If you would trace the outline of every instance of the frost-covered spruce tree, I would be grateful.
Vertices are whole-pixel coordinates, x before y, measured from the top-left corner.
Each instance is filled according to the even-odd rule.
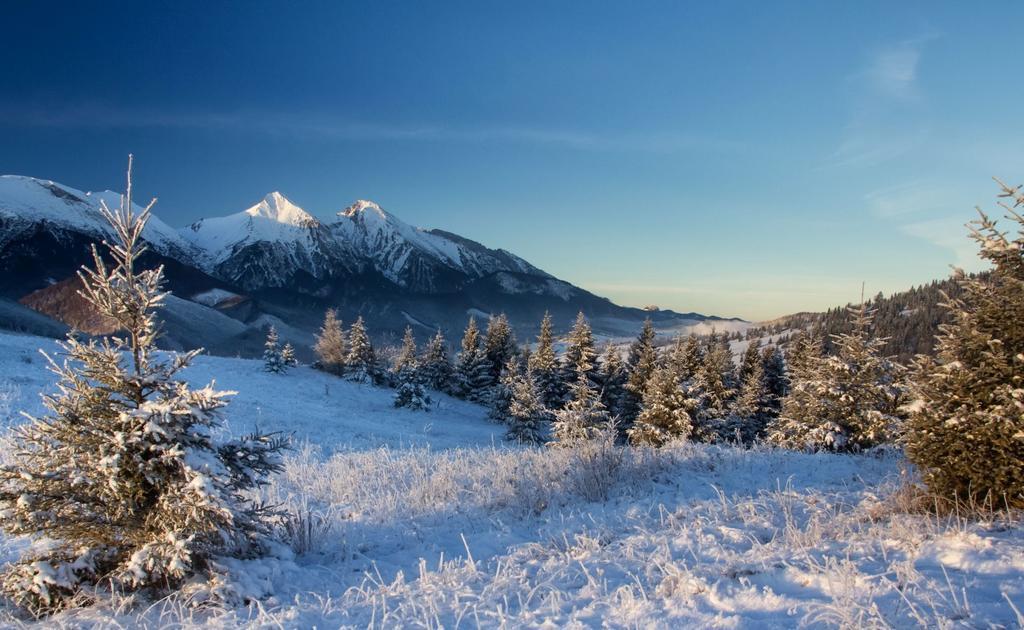
[[[697,335],[692,334],[686,337],[677,336],[668,359],[668,365],[673,372],[678,383],[682,386],[695,378],[704,361],[704,349]]]
[[[620,416],[626,393],[625,387],[627,378],[627,372],[619,350],[612,344],[608,342],[602,355],[597,372],[597,378],[600,388],[602,402],[611,416]]]
[[[339,376],[343,374],[347,360],[348,354],[347,344],[341,321],[337,319],[336,309],[328,309],[325,315],[325,319],[315,342],[314,351],[318,358],[317,367],[325,371]]]
[[[657,366],[658,358],[654,345],[655,333],[651,320],[647,318],[637,339],[631,344],[627,360],[627,369],[628,375],[625,398],[621,415],[621,427],[627,431],[641,410],[642,400],[648,382]]]
[[[279,343],[279,337],[275,327],[271,325],[268,330],[266,340],[264,345],[265,349],[263,354],[264,366],[265,371],[273,373],[283,373],[287,371],[288,366],[285,362]]]
[[[592,382],[596,381],[596,371],[597,355],[592,330],[583,312],[580,311],[566,340],[566,347],[563,359],[563,378],[565,383],[572,383],[578,380],[582,373]]]
[[[476,323],[475,318],[471,316],[462,340],[461,349],[456,362],[453,383],[456,395],[479,404],[489,404],[491,380],[489,365],[483,350],[479,332]]]
[[[553,409],[561,404],[563,397],[564,391],[554,346],[554,341],[552,321],[550,314],[545,312],[538,337],[536,350],[530,355],[529,368],[533,375],[539,391],[542,403],[546,408]]]
[[[497,383],[491,390],[489,417],[496,420],[504,422],[509,419],[509,410],[512,400],[515,383],[520,379],[523,370],[518,353],[507,360]]]
[[[901,367],[881,354],[887,339],[875,337],[870,333],[874,312],[863,302],[859,307],[850,308],[853,331],[832,337],[837,352],[820,363],[821,375],[827,389],[821,393],[826,406],[826,417],[841,429],[841,433],[829,438],[830,450],[859,450],[869,448],[890,440],[901,423],[898,410],[905,401],[906,390]]]
[[[663,445],[673,440],[688,438],[693,430],[693,425],[689,410],[690,403],[680,387],[673,369],[669,366],[657,368],[648,383],[641,410],[628,434],[630,443],[637,445],[643,444],[657,446]]]
[[[415,371],[417,367],[417,349],[414,335],[411,326],[407,326],[403,337],[403,341],[400,349],[394,360],[392,367],[392,373],[396,381],[403,370],[410,370]]]
[[[512,396],[508,410],[508,421],[510,426],[506,435],[507,440],[528,444],[540,444],[544,442],[544,427],[550,417],[550,413],[541,401],[540,392],[531,370],[527,367],[526,371],[517,375],[512,384]]]
[[[995,222],[979,209],[979,218],[970,225],[972,238],[979,244],[981,257],[992,265],[989,274],[972,278],[959,269],[953,273],[964,293],[960,299],[946,298],[951,321],[942,327],[937,339],[936,357],[918,357],[913,369],[911,412],[905,437],[907,455],[919,467],[930,490],[944,497],[975,501],[983,505],[1024,508],[1024,219],[1017,209],[1024,205],[1020,186],[1012,188],[1000,182],[1007,218],[1016,224],[1016,238],[1012,239],[998,230]]]
[[[766,345],[762,352],[762,362],[764,370],[765,383],[769,398],[769,415],[771,419],[778,416],[781,410],[782,400],[786,393],[788,385],[787,369],[784,359],[783,354],[776,345]]]
[[[422,381],[427,387],[444,392],[452,392],[452,375],[453,369],[446,340],[440,328],[428,343],[419,362],[418,371]]]
[[[805,450],[856,451],[875,446],[888,440],[899,423],[898,413],[905,391],[900,378],[900,367],[880,354],[886,339],[873,337],[870,332],[873,313],[865,303],[847,310],[854,326],[851,332],[833,336],[835,355],[810,360],[812,365],[802,368],[793,384],[792,396],[798,404],[783,408],[782,418],[770,429],[772,441],[784,446]]]
[[[120,592],[147,591],[156,597],[194,578],[193,589],[216,575],[218,557],[258,555],[269,532],[270,511],[245,496],[280,466],[277,457],[285,442],[263,433],[223,443],[213,441],[229,392],[216,391],[210,386],[195,390],[176,376],[200,351],[174,355],[158,353],[154,344],[160,332],[154,311],[164,300],[162,268],[143,270],[135,268],[143,250],[142,233],[154,202],[137,214],[131,203],[131,162],[127,189],[118,211],[100,205],[117,238],[109,247],[112,268],[93,250],[95,268],[81,271],[82,295],[99,314],[118,324],[119,332],[107,339],[84,342],[72,334],[63,345],[67,358],[61,363],[51,360],[51,369],[59,378],[59,393],[43,397],[49,413],[14,431],[17,445],[13,461],[0,469],[0,526],[8,535],[25,536],[47,544],[33,545],[20,560],[6,567],[0,580],[3,595],[33,615],[44,615],[68,605],[77,596],[99,596],[105,588]],[[209,593],[218,592],[208,580]]]
[[[762,354],[753,342],[745,353],[740,368],[742,378],[737,395],[731,406],[731,410],[723,428],[723,437],[727,440],[735,440],[743,444],[751,444],[762,435],[772,415],[772,398],[768,388]]]
[[[507,316],[503,313],[489,319],[486,335],[483,344],[483,351],[486,358],[491,378],[491,385],[497,384],[504,368],[508,362],[519,354],[516,340]]]
[[[470,316],[460,343],[460,349],[455,358],[453,380],[453,393],[460,398],[467,398],[471,389],[472,374],[479,362],[480,347],[481,343],[479,330],[474,316]]]
[[[806,443],[807,427],[813,426],[817,419],[823,417],[822,400],[816,395],[820,387],[818,365],[823,357],[823,341],[820,334],[815,331],[800,331],[791,340],[786,350],[787,376],[787,388],[779,416],[768,423],[766,438],[769,443],[787,448],[804,449]]]
[[[414,365],[410,364],[402,368],[396,376],[396,391],[393,402],[396,408],[401,407],[428,412],[432,401],[426,391]]]
[[[554,413],[553,426],[553,446],[572,446],[582,441],[588,440],[598,435],[609,427],[611,419],[598,394],[585,372],[580,372],[570,391],[570,399],[563,408]]]
[[[742,384],[747,378],[751,371],[755,369],[755,363],[762,363],[761,369],[763,373],[763,365],[762,361],[760,339],[753,339],[748,344],[740,358],[739,366],[736,371],[736,380],[737,384]]]
[[[348,379],[358,382],[378,383],[381,379],[381,373],[373,346],[368,335],[363,318],[359,316],[350,328],[347,341],[348,352],[345,364],[345,374]]]
[[[712,442],[732,436],[725,435],[725,421],[729,411],[729,406],[735,391],[732,386],[733,378],[733,367],[731,351],[725,338],[712,334],[707,343],[700,366],[688,387],[688,395],[697,402],[693,414],[693,440],[705,442]]]
[[[294,348],[291,344],[286,342],[281,351],[281,357],[282,361],[286,367],[295,367],[298,365],[298,361],[296,357]]]

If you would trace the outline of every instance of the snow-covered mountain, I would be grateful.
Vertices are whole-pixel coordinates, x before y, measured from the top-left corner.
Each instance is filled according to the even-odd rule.
[[[100,212],[101,202],[113,211],[120,207],[121,195],[108,190],[100,192],[85,192],[51,181],[22,176],[0,175],[0,251],[6,244],[24,237],[27,232],[46,225],[52,232],[71,232],[90,235],[99,239],[108,238],[114,233]],[[198,252],[176,231],[154,215],[146,225],[144,236],[152,248],[162,254],[184,261],[194,258]],[[143,211],[141,206],[133,204],[138,211]]]
[[[180,344],[197,343],[231,353],[257,349],[261,341],[260,327],[269,322],[292,333],[295,346],[308,345],[327,308],[336,308],[346,322],[361,315],[378,335],[400,334],[407,324],[424,337],[440,328],[451,338],[458,337],[468,317],[505,312],[522,335],[532,336],[543,313],[549,310],[560,328],[567,327],[581,309],[591,318],[595,331],[611,336],[631,335],[648,316],[666,330],[705,321],[706,316],[663,311],[652,313],[619,305],[558,279],[508,251],[491,248],[448,231],[413,227],[371,201],[359,200],[326,219],[319,219],[274,191],[248,209],[226,216],[206,218],[176,231],[153,215],[144,234],[150,249],[143,264],[164,264],[169,289],[190,304],[178,304],[182,317],[166,317],[168,339]],[[47,180],[18,176],[0,176],[0,299],[14,300],[72,326],[89,320],[76,306],[74,273],[90,260],[90,246],[112,235],[99,210],[101,200],[112,208],[120,206],[119,194],[108,191],[91,194]],[[216,323],[201,342],[190,321]],[[246,324],[244,331],[217,315],[224,315]]]
[[[251,208],[228,216],[200,220],[179,231],[180,236],[199,251],[195,262],[207,272],[248,290],[291,286],[299,275],[321,280],[359,270],[358,261],[350,247],[333,236],[331,229],[277,192],[272,192]]]
[[[405,223],[372,201],[360,200],[335,215],[331,222],[322,222],[277,192],[272,192],[256,205],[242,212],[224,217],[201,220],[180,231],[181,236],[202,253],[198,259],[206,271],[249,290],[296,285],[296,279],[301,275],[303,283],[325,281],[349,274],[373,271],[399,286],[412,291],[425,293],[456,290],[467,281],[502,271],[509,271],[547,277],[546,273],[504,250],[492,250],[472,241],[445,232],[424,230]]]

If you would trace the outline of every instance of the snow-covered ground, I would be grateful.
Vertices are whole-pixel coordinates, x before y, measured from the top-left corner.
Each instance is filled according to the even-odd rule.
[[[265,430],[290,430],[301,444],[264,493],[302,519],[307,533],[265,559],[232,564],[238,589],[251,603],[234,608],[194,610],[176,598],[133,609],[117,598],[46,621],[46,626],[310,627],[713,627],[774,628],[800,625],[862,627],[1021,627],[1024,604],[1024,536],[1019,521],[1002,517],[982,521],[908,514],[900,498],[905,466],[898,453],[858,456],[808,455],[782,451],[682,445],[657,450],[620,448],[601,443],[585,450],[508,448],[501,441],[502,428],[487,419],[483,409],[444,397],[430,414],[393,410],[390,391],[350,384],[302,367],[282,376],[264,373],[257,361],[202,356],[186,376],[199,385],[216,376],[218,387],[239,391],[229,409],[230,431],[244,431],[257,423]],[[0,335],[0,417],[21,409],[39,413],[38,392],[53,385],[35,348],[53,343],[39,338]],[[0,539],[0,560],[13,558],[23,542]]]
[[[486,409],[437,393],[431,393],[436,402],[428,413],[392,408],[393,391],[348,382],[307,367],[297,367],[282,375],[264,372],[262,361],[201,355],[182,375],[191,383],[200,387],[214,380],[217,389],[237,392],[227,410],[228,431],[236,436],[248,433],[258,426],[262,431],[280,431],[292,434],[296,443],[313,442],[329,453],[337,449],[362,449],[384,446],[399,448],[429,445],[436,448],[501,444],[505,429],[486,418]],[[0,333],[0,427],[23,421],[20,411],[39,416],[45,412],[39,393],[52,390],[54,381],[40,348],[58,360],[60,350],[56,341],[32,336]]]

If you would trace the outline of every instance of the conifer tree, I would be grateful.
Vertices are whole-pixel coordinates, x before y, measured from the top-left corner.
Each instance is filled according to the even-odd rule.
[[[979,208],[979,218],[970,224],[971,237],[978,243],[981,257],[992,265],[987,277],[969,277],[959,268],[953,276],[963,293],[961,298],[946,297],[951,321],[940,328],[936,357],[919,356],[913,367],[913,401],[905,439],[908,456],[920,469],[929,489],[941,496],[985,505],[1024,508],[1024,315],[1024,219],[1018,210],[1024,203],[1021,187],[1009,187],[996,180],[1007,202],[1000,202],[1009,220],[1016,224],[1016,238],[1011,239]]]
[[[325,371],[339,376],[343,375],[348,355],[347,344],[342,324],[338,319],[335,309],[328,309],[325,315],[324,322],[316,339],[314,351],[318,358],[318,367]]]
[[[770,419],[778,416],[781,410],[782,400],[786,393],[788,385],[787,370],[783,355],[779,348],[774,345],[766,345],[762,352],[762,362],[764,370],[765,385],[768,394]]]
[[[427,346],[420,361],[419,368],[421,380],[426,386],[439,391],[446,392],[452,392],[452,377],[453,369],[446,340],[440,328]]]
[[[394,361],[392,368],[392,372],[396,377],[405,369],[415,371],[417,367],[417,349],[414,335],[411,326],[407,326],[404,333],[402,345]]]
[[[723,437],[727,440],[734,439],[743,444],[751,444],[763,433],[772,415],[772,398],[768,389],[762,353],[758,351],[756,345],[752,344],[748,348],[740,367],[742,378],[736,399],[732,403],[731,412],[723,429]]]
[[[368,335],[363,318],[359,316],[350,328],[347,341],[348,353],[345,364],[345,374],[351,381],[377,383],[381,380],[381,375],[377,361],[376,354]]]
[[[665,366],[656,369],[649,381],[643,400],[642,408],[634,424],[628,432],[630,443],[637,445],[643,444],[661,446],[675,439],[684,439],[690,436],[693,426],[688,407],[690,403],[679,386],[675,373],[671,366]]]
[[[584,375],[593,382],[596,378],[595,370],[597,357],[592,330],[582,310],[578,315],[572,329],[567,337],[565,353],[563,359],[563,380],[570,383],[578,380],[580,375]]]
[[[119,210],[111,211],[101,201],[101,212],[114,228],[115,242],[107,245],[114,265],[110,269],[93,247],[94,268],[81,271],[82,295],[100,315],[118,324],[118,332],[106,339],[84,341],[71,334],[62,346],[67,356],[61,364],[51,360],[51,369],[60,379],[58,392],[43,397],[49,414],[15,431],[14,458],[0,469],[0,527],[10,536],[26,536],[36,542],[18,561],[6,566],[0,579],[0,589],[9,600],[37,617],[61,609],[79,595],[97,594],[107,587],[123,592],[146,590],[157,596],[194,578],[215,579],[218,557],[255,555],[262,551],[271,512],[247,498],[269,473],[280,470],[278,455],[286,443],[263,433],[223,443],[213,440],[230,392],[215,391],[211,386],[195,390],[177,376],[201,351],[167,355],[156,350],[159,328],[154,311],[163,303],[163,268],[137,270],[138,258],[143,252],[142,233],[154,202],[137,215],[131,203],[131,164],[129,160],[128,186]]]
[[[790,341],[786,355],[788,382],[786,395],[783,399],[780,415],[769,423],[767,430],[767,441],[773,444],[790,448],[805,449],[807,428],[823,417],[822,401],[817,397],[818,385],[818,364],[823,358],[823,343],[820,335],[812,331],[799,331]]]
[[[491,377],[488,362],[484,353],[475,319],[471,316],[462,340],[462,348],[457,358],[455,369],[454,384],[456,395],[481,404],[488,404],[490,396]]]
[[[283,364],[287,367],[294,367],[298,366],[298,361],[295,355],[294,347],[289,343],[285,343],[281,350],[281,359]]]
[[[900,381],[899,366],[880,354],[886,340],[873,337],[870,332],[872,313],[866,303],[847,309],[853,325],[852,332],[833,335],[836,354],[823,358],[811,358],[810,366],[802,366],[793,385],[794,404],[783,407],[783,413],[772,429],[770,439],[779,445],[806,450],[855,451],[871,447],[888,440],[899,423],[898,410],[904,395],[904,387]]]
[[[517,354],[507,360],[497,383],[492,389],[491,393],[489,417],[504,422],[509,419],[509,411],[516,382],[522,378],[522,368]]]
[[[524,444],[541,444],[544,440],[544,425],[549,419],[550,413],[541,402],[540,392],[531,370],[527,367],[526,371],[517,375],[512,384],[512,395],[508,411],[510,426],[506,435],[506,439]]]
[[[727,340],[712,333],[708,341],[701,364],[689,385],[688,392],[689,397],[695,400],[693,439],[704,442],[711,442],[732,436],[725,436],[725,423],[731,399],[735,392],[732,386],[733,372],[732,356]]]
[[[288,367],[285,362],[279,344],[279,338],[275,326],[270,326],[268,330],[263,357],[265,371],[273,373],[284,373]]]
[[[621,415],[626,389],[627,372],[619,351],[613,344],[607,343],[597,371],[597,377],[601,390],[601,400],[612,417]]]
[[[554,341],[551,316],[545,311],[537,341],[537,348],[530,356],[528,364],[536,382],[543,406],[549,409],[553,409],[560,405],[563,397],[563,390],[554,347]]]
[[[668,366],[672,371],[678,383],[682,386],[694,380],[704,361],[704,349],[698,337],[692,333],[688,337],[677,336],[668,359]]]
[[[570,399],[563,408],[554,413],[553,428],[553,446],[571,446],[594,437],[609,426],[611,419],[586,373],[580,372],[570,391]]]
[[[518,349],[515,337],[506,315],[502,313],[489,319],[487,331],[483,345],[483,350],[488,366],[491,379],[491,385],[497,384],[504,368],[512,358],[518,356]]]
[[[736,382],[741,385],[747,378],[752,370],[753,372],[755,363],[762,363],[761,369],[763,373],[763,363],[760,339],[755,339],[750,341],[741,356],[736,375]]]
[[[414,364],[407,364],[401,368],[396,376],[396,390],[393,403],[396,408],[402,407],[422,411],[429,411],[432,400],[426,392],[420,377]]]
[[[627,360],[627,370],[629,375],[627,380],[625,400],[621,417],[623,430],[627,431],[641,410],[643,396],[646,390],[647,383],[653,374],[657,364],[657,354],[654,346],[655,332],[651,320],[647,319],[644,323],[641,333],[631,346]]]

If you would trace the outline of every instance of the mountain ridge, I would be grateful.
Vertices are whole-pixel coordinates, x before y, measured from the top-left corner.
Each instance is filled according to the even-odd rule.
[[[578,310],[592,318],[596,331],[611,336],[632,335],[647,316],[666,329],[706,321],[741,321],[668,311],[650,312],[617,304],[557,278],[507,250],[491,248],[447,230],[421,228],[410,225],[372,201],[358,200],[327,219],[317,218],[275,190],[244,211],[202,219],[175,230],[153,215],[144,237],[150,247],[145,264],[165,264],[169,290],[200,308],[218,310],[252,327],[267,321],[285,322],[305,337],[294,342],[309,344],[327,308],[336,308],[347,321],[361,315],[382,334],[396,334],[415,321],[417,330],[442,329],[451,339],[460,333],[470,313],[507,313],[522,336],[532,335],[544,311],[551,311],[561,327],[567,327]],[[48,180],[19,176],[0,176],[0,270],[8,279],[0,282],[0,296],[30,305],[47,305],[47,314],[58,320],[79,321],[81,316],[62,312],[61,305],[75,302],[51,293],[74,290],[74,282],[59,285],[89,260],[90,246],[110,236],[110,230],[98,209],[101,201],[119,207],[120,195],[110,192],[88,193]],[[233,326],[221,326],[225,337],[237,333]],[[211,300],[211,295],[232,296],[225,301]],[[216,346],[231,347],[227,341],[218,338]],[[187,338],[176,342],[187,347]]]

